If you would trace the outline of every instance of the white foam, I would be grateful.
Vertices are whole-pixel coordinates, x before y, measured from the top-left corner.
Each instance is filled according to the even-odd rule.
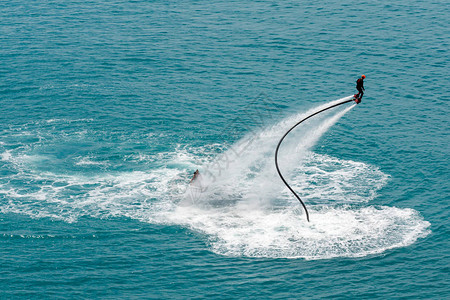
[[[0,193],[12,201],[3,204],[0,208],[3,213],[9,212],[25,214],[35,218],[48,217],[69,222],[73,222],[82,216],[88,216],[101,218],[115,216],[126,216],[139,219],[140,215],[133,215],[133,211],[146,209],[150,209],[154,203],[158,204],[156,198],[168,194],[169,181],[180,171],[173,172],[163,169],[149,173],[136,171],[92,176],[68,175],[55,174],[50,172],[38,173],[19,174],[22,181],[26,180],[39,188],[29,189],[23,186],[17,187],[6,184],[0,185]]]
[[[355,105],[350,106],[333,114],[309,121],[287,138],[280,151],[280,163],[283,173],[287,173],[288,180],[306,201],[309,208],[312,222],[307,223],[298,203],[277,177],[273,162],[273,153],[280,136],[297,121],[316,111],[346,99],[344,98],[287,119],[274,126],[244,137],[203,169],[208,187],[202,199],[189,207],[183,206],[170,215],[172,222],[186,226],[206,234],[214,252],[222,255],[260,257],[299,257],[307,259],[320,259],[336,257],[357,257],[379,253],[395,247],[407,246],[420,237],[427,235],[429,223],[425,221],[413,210],[387,207],[377,208],[372,206],[362,207],[348,206],[374,200],[377,191],[387,182],[388,176],[375,167],[360,163],[316,154],[310,151],[324,133]]]
[[[94,120],[91,118],[87,118],[73,119],[57,118],[53,118],[55,119],[49,119],[44,121],[49,124],[54,123],[66,123],[83,122],[91,122]]]
[[[91,156],[87,156],[83,157],[79,156],[81,157],[77,157],[76,160],[75,165],[82,166],[106,166],[110,165],[108,162],[98,161],[95,160],[95,157]]]
[[[12,158],[11,151],[8,151],[8,150],[0,154],[0,157],[2,161],[11,161]]]
[[[293,170],[291,179],[293,188],[306,200],[310,203],[317,204],[347,204],[364,202],[368,202],[374,199],[377,195],[377,191],[387,183],[389,176],[380,171],[379,168],[355,161],[338,159],[327,155],[321,155],[311,152],[307,152],[303,160],[303,164]]]
[[[354,106],[334,110],[310,119],[290,134],[280,149],[280,164],[287,179],[304,200],[310,211],[311,223],[307,222],[298,202],[286,188],[276,174],[273,157],[276,144],[283,133],[294,124],[309,114],[347,99],[343,98],[285,119],[278,124],[257,130],[225,149],[221,143],[197,148],[179,146],[173,151],[152,156],[137,154],[124,158],[140,162],[157,163],[158,167],[145,171],[98,173],[94,175],[82,174],[62,174],[38,171],[34,162],[47,158],[34,154],[29,156],[27,147],[1,153],[1,158],[14,172],[0,182],[0,193],[5,200],[0,205],[0,212],[24,214],[34,218],[49,218],[75,223],[80,217],[87,216],[99,218],[127,217],[145,222],[180,225],[204,234],[211,251],[221,255],[234,256],[321,259],[339,257],[358,257],[381,253],[389,249],[407,246],[429,233],[428,224],[414,209],[372,206],[370,201],[376,200],[377,192],[388,180],[388,176],[375,167],[362,163],[314,153],[311,149],[335,122]],[[190,192],[186,188],[193,171],[198,168],[202,175],[202,193]],[[76,159],[78,165],[100,165],[92,155]]]
[[[311,223],[306,222],[303,216],[297,214],[295,208],[291,207],[281,210],[262,210],[254,208],[250,210],[224,209],[212,209],[204,210],[194,207],[180,207],[178,212],[173,215],[175,223],[179,223],[206,234],[215,253],[230,256],[289,258],[322,259],[337,257],[360,257],[372,254],[381,253],[389,249],[410,245],[419,238],[427,235],[429,223],[424,221],[414,210],[388,207],[340,208],[323,206],[311,208]]]

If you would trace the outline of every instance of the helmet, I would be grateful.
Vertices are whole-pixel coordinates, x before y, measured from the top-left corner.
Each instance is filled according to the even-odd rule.
[[[364,75],[362,75],[361,78],[365,79],[367,77]]]

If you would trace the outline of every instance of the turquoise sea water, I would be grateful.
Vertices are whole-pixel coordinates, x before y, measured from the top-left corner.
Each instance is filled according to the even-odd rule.
[[[187,299],[191,298],[318,299],[330,298],[449,299],[449,206],[449,4],[445,1],[396,2],[384,1],[168,1],[17,1],[3,2],[0,11],[0,298],[24,298]],[[310,210],[311,222],[307,223],[301,207],[277,176],[273,161],[274,150],[281,135],[302,117],[355,92],[355,80],[364,72],[366,93],[360,106],[345,105],[305,122],[286,139],[279,154],[281,167]],[[196,168],[202,173],[202,188],[186,188]]]

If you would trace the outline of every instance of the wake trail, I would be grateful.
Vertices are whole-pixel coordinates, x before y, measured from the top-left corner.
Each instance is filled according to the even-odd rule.
[[[63,149],[86,139],[86,135],[80,133],[84,126],[69,133],[60,134],[66,126],[65,121],[51,120],[51,127],[47,122],[15,127],[1,133],[4,138],[0,146],[0,164],[5,172],[0,182],[0,212],[26,215],[32,218],[47,218],[69,223],[77,222],[84,217],[103,219],[123,217],[153,224],[182,226],[198,233],[206,240],[205,247],[218,255],[255,257],[320,259],[338,257],[358,257],[380,253],[392,248],[408,246],[429,233],[429,224],[413,209],[369,205],[377,196],[378,191],[386,184],[389,176],[369,164],[314,153],[314,147],[331,127],[354,106],[333,109],[302,124],[301,129],[289,133],[280,150],[280,165],[293,187],[307,201],[313,217],[310,223],[306,222],[299,205],[276,175],[273,154],[281,135],[299,120],[330,105],[345,101],[345,97],[290,116],[274,124],[248,134],[227,148],[222,144],[213,144],[200,147],[178,147],[167,152],[134,156],[124,155],[118,158],[127,168],[111,172],[107,170],[119,162],[94,151],[76,152],[53,167],[49,167],[48,161],[53,158],[43,146],[41,137],[45,137],[46,144]],[[192,169],[199,168],[206,182],[200,187],[199,198],[194,204],[184,192]],[[94,137],[90,140],[95,147],[102,149],[105,132],[92,131]],[[142,140],[142,136],[131,136],[124,139],[131,146]],[[138,171],[133,169],[144,164],[151,167]],[[76,170],[69,173],[60,172],[66,168]],[[156,135],[154,142],[159,143]]]

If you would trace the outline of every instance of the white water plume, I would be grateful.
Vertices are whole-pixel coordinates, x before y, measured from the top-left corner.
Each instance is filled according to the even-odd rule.
[[[203,185],[208,188],[202,197],[210,200],[203,204],[209,205],[214,201],[210,199],[216,199],[215,195],[220,195],[220,203],[231,201],[235,202],[243,199],[247,203],[256,201],[255,205],[273,205],[272,200],[278,199],[280,193],[287,193],[286,189],[279,178],[274,165],[274,154],[276,146],[281,136],[295,123],[309,115],[329,106],[350,99],[346,97],[297,115],[268,128],[264,128],[259,132],[254,133],[243,138],[214,160],[203,168]],[[281,147],[279,157],[281,170],[288,175],[299,166],[303,164],[303,160],[308,156],[310,148],[315,145],[322,135],[346,113],[356,105],[351,105],[328,118],[318,117],[318,123],[310,119],[287,137]]]
[[[9,145],[1,144],[0,162],[6,171],[0,182],[0,213],[24,214],[34,218],[50,218],[67,222],[76,222],[83,216],[98,218],[124,217],[150,223],[178,225],[202,233],[211,251],[221,255],[233,256],[319,259],[339,257],[357,257],[380,253],[393,248],[407,246],[429,233],[428,224],[415,210],[370,205],[370,201],[376,200],[378,190],[387,182],[388,176],[375,167],[362,163],[314,153],[311,149],[326,131],[354,106],[333,109],[310,119],[294,130],[282,144],[280,152],[280,166],[288,181],[304,200],[310,212],[311,222],[307,222],[300,205],[279,179],[274,166],[274,153],[276,145],[283,133],[299,120],[315,112],[344,100],[344,98],[320,106],[305,113],[300,113],[246,136],[223,152],[224,145],[207,145],[197,148],[177,148],[173,151],[148,155],[140,155],[132,159],[142,164],[158,162],[159,167],[138,171],[99,172],[98,164],[104,169],[116,162],[98,158],[95,153],[78,155],[71,161],[77,169],[88,168],[93,172],[60,173],[58,169],[39,168],[52,158],[33,150],[29,140],[41,143],[39,139],[24,137],[24,141]],[[189,173],[198,167],[204,180],[195,196],[185,192]],[[80,138],[68,136],[61,140],[59,134],[38,127],[53,144],[63,143],[66,138]],[[11,135],[25,134],[21,128],[13,128]],[[209,164],[204,161],[215,156],[213,162]],[[200,161],[205,162],[202,168],[197,165]]]
[[[289,118],[252,136],[244,137],[204,169],[205,178],[204,183],[209,188],[194,205],[186,206],[186,200],[169,218],[172,222],[186,226],[206,234],[213,251],[219,254],[233,256],[301,258],[310,259],[320,259],[338,257],[359,257],[383,252],[389,249],[409,245],[419,238],[428,235],[428,224],[415,210],[390,207],[360,206],[376,197],[376,193],[387,181],[388,177],[377,168],[359,162],[345,161],[314,153],[310,151],[324,133],[355,105],[341,109],[337,108],[321,116],[314,117],[295,129],[282,145],[280,153],[280,166],[287,179],[300,194],[310,211],[311,223],[307,222],[298,202],[279,179],[274,166],[274,153],[276,145],[283,133],[299,120],[311,114],[349,98],[343,98]],[[308,182],[308,175],[317,180],[315,186]],[[353,178],[364,179],[355,186]],[[314,205],[308,203],[309,198],[314,201]]]

